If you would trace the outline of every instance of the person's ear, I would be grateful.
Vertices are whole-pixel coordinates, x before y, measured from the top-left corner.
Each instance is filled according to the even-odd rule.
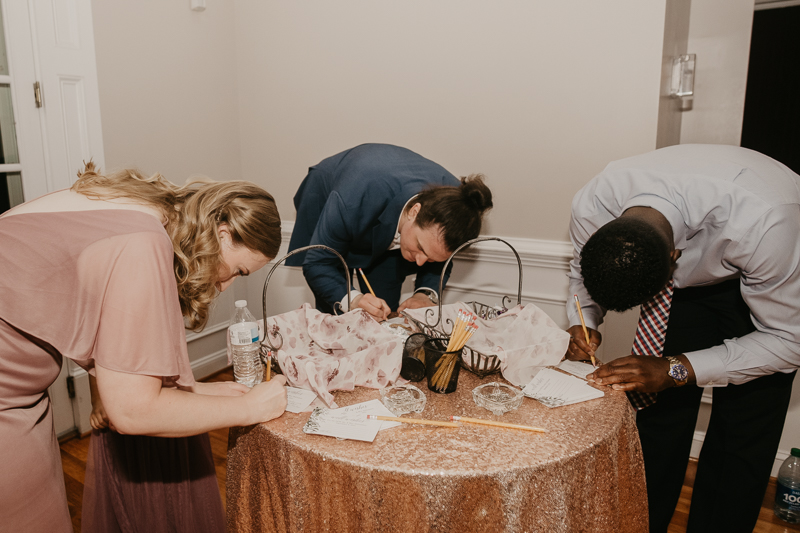
[[[421,204],[419,203],[415,203],[408,211],[407,213],[409,218],[412,222],[414,221],[421,208]]]
[[[682,250],[674,249],[670,254],[670,277],[671,279],[674,273],[677,268],[677,262],[682,254]]]
[[[218,226],[217,233],[221,243],[224,244],[231,244],[231,237],[229,229],[227,224],[223,223]]]

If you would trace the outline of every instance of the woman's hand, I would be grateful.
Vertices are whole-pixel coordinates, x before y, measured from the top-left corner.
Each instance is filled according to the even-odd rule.
[[[266,422],[282,415],[286,409],[287,403],[287,397],[285,388],[286,378],[282,375],[276,375],[270,381],[261,383],[255,386],[245,395],[245,399],[248,403],[252,417],[252,424]]]
[[[93,429],[98,430],[108,428],[110,427],[113,431],[116,431],[105,410],[97,386],[96,379],[93,375],[89,375],[90,391],[90,395],[92,407],[92,411],[90,417],[90,424]]]
[[[590,344],[586,343],[582,325],[576,325],[569,328],[567,331],[570,335],[570,340],[567,351],[565,355],[567,360],[591,362],[596,350],[602,342],[602,337],[600,333],[594,329],[588,328]]]
[[[94,397],[92,402],[93,408],[90,417],[90,423],[92,428],[97,430],[104,429],[110,426],[110,422],[108,417],[99,398],[95,402]]]

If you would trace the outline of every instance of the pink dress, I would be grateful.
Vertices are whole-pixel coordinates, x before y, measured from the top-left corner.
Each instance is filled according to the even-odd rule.
[[[72,532],[50,402],[46,390],[59,373],[63,357],[69,357],[92,373],[96,362],[106,368],[127,373],[161,376],[166,386],[193,384],[173,270],[173,251],[168,235],[155,217],[124,209],[81,212],[19,214],[0,218],[0,460],[3,464],[0,484],[0,531]],[[183,471],[177,481],[157,494],[146,487],[144,494],[158,498],[150,502],[125,500],[142,487],[141,479],[116,469],[114,458],[121,448],[94,449],[89,455],[109,457],[108,461],[87,466],[87,488],[114,500],[118,507],[84,506],[84,518],[104,528],[121,508],[139,519],[132,530],[152,532],[175,529],[174,521],[184,519],[184,514],[172,515],[174,508],[191,499],[202,520],[225,525],[207,435],[189,439],[147,439],[170,441],[191,441],[195,444],[171,446],[177,456],[145,458],[142,467],[152,466],[156,460],[179,464]],[[206,524],[181,523],[178,529],[206,531]],[[204,489],[187,491],[187,486],[196,484]]]

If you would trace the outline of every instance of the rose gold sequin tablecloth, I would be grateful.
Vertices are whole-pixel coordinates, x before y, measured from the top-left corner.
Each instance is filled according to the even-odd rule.
[[[465,424],[456,429],[406,424],[379,432],[373,444],[302,433],[302,428],[311,413],[287,414],[268,423],[230,430],[227,464],[227,510],[228,532],[421,532],[646,532],[648,523],[644,468],[634,414],[624,393],[607,390],[604,398],[552,409],[526,397],[518,410],[498,417],[474,404],[471,392],[477,385],[501,379],[496,375],[482,379],[462,370],[457,391],[447,396],[430,392],[423,382],[417,384],[428,396],[427,406],[419,418],[446,420],[453,414],[547,428],[546,434]],[[336,400],[340,407],[380,397],[376,389],[357,388],[351,392],[336,392]]]

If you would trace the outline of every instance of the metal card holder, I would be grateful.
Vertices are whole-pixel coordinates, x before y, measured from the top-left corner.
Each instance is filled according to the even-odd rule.
[[[426,310],[424,323],[411,317],[407,313],[402,312],[403,316],[407,319],[420,331],[431,337],[443,338],[449,337],[449,333],[445,329],[445,325],[449,325],[449,330],[451,333],[454,325],[451,319],[447,319],[442,323],[442,314],[444,279],[445,274],[450,263],[461,250],[479,242],[492,241],[498,241],[508,246],[514,254],[517,261],[519,274],[518,285],[517,305],[521,305],[522,279],[522,263],[519,255],[512,245],[502,239],[494,237],[480,237],[466,242],[456,249],[446,261],[440,277],[439,288],[439,310],[435,323],[430,324],[435,312],[430,308]],[[500,371],[500,361],[497,355],[491,354],[483,354],[465,344],[460,361],[461,365],[468,370],[481,378]],[[472,307],[472,311],[481,318],[490,320],[495,318],[499,315],[500,311],[488,305],[475,301],[465,302]],[[503,296],[500,306],[505,307],[506,300],[511,303],[511,297]],[[469,358],[464,358],[465,353]]]
[[[276,360],[269,354],[276,352],[283,346],[283,336],[276,330],[272,336],[279,338],[280,342],[276,347],[271,342],[268,326],[267,303],[267,292],[270,280],[274,272],[285,260],[298,253],[313,249],[324,249],[329,251],[336,255],[344,266],[345,272],[348,309],[350,308],[351,300],[351,283],[350,272],[347,264],[343,258],[336,250],[324,245],[311,245],[299,248],[290,252],[277,261],[275,263],[267,275],[264,285],[262,295],[262,308],[264,320],[264,338],[260,344],[261,357],[265,364],[269,364],[273,362],[271,369],[275,372],[281,373],[282,372]],[[337,306],[343,311],[339,302],[334,305],[334,313],[338,315]]]

